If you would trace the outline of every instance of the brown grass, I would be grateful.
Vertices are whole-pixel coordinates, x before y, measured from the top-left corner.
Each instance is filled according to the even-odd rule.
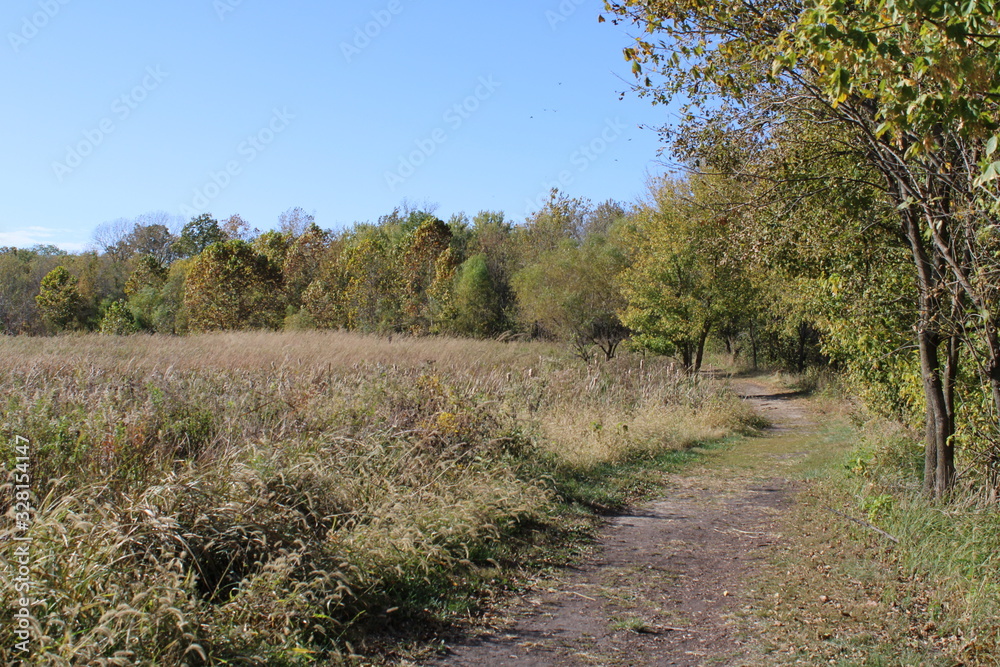
[[[549,345],[426,338],[376,338],[334,332],[214,334],[184,338],[80,336],[0,339],[0,421],[5,442],[19,435],[31,441],[35,520],[31,530],[35,661],[39,664],[331,664],[382,649],[377,627],[417,635],[471,605],[470,594],[498,575],[499,561],[516,564],[538,531],[559,523],[559,500],[573,500],[559,484],[560,472],[681,447],[742,428],[734,400],[677,373],[667,361],[630,358],[587,368]],[[0,589],[0,659],[12,660],[14,589]],[[0,487],[0,511],[11,508],[11,485]],[[13,468],[12,448],[0,455],[6,477]],[[12,550],[2,548],[0,570],[13,567]],[[12,533],[9,520],[0,531],[0,546]]]
[[[564,359],[565,354],[553,345],[519,342],[499,343],[487,340],[434,337],[379,336],[340,332],[306,331],[291,333],[260,332],[224,332],[185,337],[154,335],[137,335],[126,337],[90,335],[67,335],[54,338],[0,337],[0,367],[12,370],[99,368],[116,372],[153,371],[241,370],[322,368],[345,369],[360,364],[407,368],[433,367],[451,372],[474,372],[484,367],[535,368],[549,360]]]

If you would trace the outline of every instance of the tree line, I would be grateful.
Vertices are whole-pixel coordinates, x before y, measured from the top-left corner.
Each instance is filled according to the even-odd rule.
[[[789,326],[783,314],[753,311],[755,289],[727,237],[730,230],[707,204],[696,200],[711,189],[705,181],[665,178],[652,182],[649,201],[624,204],[609,200],[598,205],[554,191],[543,208],[521,224],[513,224],[502,212],[482,211],[472,217],[457,213],[445,222],[428,210],[410,207],[340,231],[325,230],[300,208],[283,213],[276,230],[260,233],[236,215],[221,221],[207,214],[191,219],[175,234],[162,216],[151,215],[104,225],[95,232],[95,250],[70,256],[50,247],[0,250],[4,278],[0,290],[0,315],[6,334],[90,331],[121,335],[143,332],[174,334],[243,329],[339,329],[375,333],[443,334],[477,337],[539,337],[566,341],[581,358],[612,358],[624,341],[656,353],[675,354],[690,370],[699,369],[710,334],[717,334],[731,352],[803,368],[809,359],[819,358],[817,332],[803,320]]]

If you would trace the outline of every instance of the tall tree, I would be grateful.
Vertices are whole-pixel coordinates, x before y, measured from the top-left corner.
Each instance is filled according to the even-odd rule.
[[[687,180],[665,178],[652,184],[651,200],[622,225],[620,232],[633,252],[632,264],[621,274],[620,282],[627,304],[622,313],[623,322],[636,332],[636,341],[644,347],[660,354],[679,354],[685,367],[695,372],[700,371],[707,339],[711,332],[734,314],[748,298],[751,288],[738,263],[730,252],[733,222],[728,216],[718,213],[710,204],[715,184],[709,178],[694,178]]]
[[[501,306],[501,298],[489,270],[485,255],[479,254],[470,257],[452,272],[452,286],[448,310],[441,317],[440,328],[445,331],[464,336],[486,337],[498,333],[503,324],[503,312]]]
[[[404,295],[403,310],[409,320],[409,329],[417,331],[429,331],[433,318],[433,310],[429,292],[438,277],[438,259],[446,252],[450,252],[452,233],[448,225],[436,218],[425,219],[408,238],[401,250],[401,262],[400,271],[401,289]]]
[[[41,282],[41,288],[36,300],[44,321],[51,331],[56,332],[75,329],[81,326],[81,313],[82,301],[78,288],[78,280],[63,266],[58,266],[46,275]]]
[[[539,326],[547,333],[569,341],[580,358],[589,359],[595,344],[604,354],[606,359],[612,359],[618,346],[628,335],[628,330],[619,319],[618,312],[626,305],[615,279],[625,266],[625,254],[603,237],[590,237],[586,243],[580,244],[567,240],[560,247],[540,254],[538,261],[515,274],[513,282],[524,323],[529,326]]]
[[[375,332],[398,330],[402,325],[400,283],[398,258],[398,249],[391,244],[389,236],[382,227],[366,226],[357,226],[347,243],[343,256],[343,270],[348,281],[342,293],[343,305],[347,328],[357,330]]]
[[[550,193],[549,199],[542,208],[526,220],[524,225],[517,229],[517,243],[522,267],[535,263],[541,254],[555,250],[566,240],[580,241],[585,234],[586,221],[590,213],[590,205],[588,201],[576,198],[571,198],[554,188]]]
[[[219,224],[210,214],[202,214],[185,224],[178,240],[173,247],[176,253],[182,257],[194,257],[213,244],[222,242],[226,239]]]
[[[326,251],[331,239],[331,234],[312,223],[290,245],[281,264],[288,304],[294,308],[300,308],[304,291],[317,277]]]
[[[252,246],[242,241],[234,240],[209,246],[193,260],[186,282],[184,303],[188,313],[190,329],[194,331],[237,329],[279,328],[284,317],[285,309],[280,271],[264,256],[256,252]]]

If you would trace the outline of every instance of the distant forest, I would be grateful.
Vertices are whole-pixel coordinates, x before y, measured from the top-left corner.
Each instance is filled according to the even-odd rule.
[[[668,217],[680,219],[694,211],[668,210],[696,197],[691,181],[662,181],[655,186],[655,196],[644,206],[607,201],[597,205],[552,191],[549,201],[523,224],[515,225],[500,212],[482,211],[471,218],[459,213],[445,222],[427,210],[406,208],[341,231],[324,230],[301,208],[282,213],[276,231],[260,232],[236,215],[220,221],[205,213],[173,231],[165,214],[115,221],[96,229],[92,251],[68,255],[51,246],[0,249],[0,323],[7,334],[52,334],[84,330],[119,335],[145,332],[182,335],[195,332],[248,329],[339,329],[373,333],[444,334],[477,337],[540,337],[567,341],[582,358],[613,357],[619,345],[628,339],[657,352],[676,354],[692,370],[700,366],[708,336],[715,332],[731,352],[803,367],[810,355],[817,357],[818,334],[810,325],[751,315],[750,287],[738,266],[703,254],[726,240],[725,227],[699,229],[698,216],[669,228],[678,257],[669,275],[648,275],[650,244],[669,241],[650,234]],[[674,281],[672,304],[657,296],[658,325],[651,323],[640,284],[659,290],[661,280]]]

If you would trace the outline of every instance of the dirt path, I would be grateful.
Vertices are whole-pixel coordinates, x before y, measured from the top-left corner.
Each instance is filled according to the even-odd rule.
[[[750,605],[745,593],[753,580],[754,568],[781,539],[782,516],[791,504],[796,483],[784,474],[792,462],[803,457],[802,440],[811,427],[803,399],[755,380],[738,380],[732,386],[776,425],[765,438],[751,440],[739,447],[768,450],[749,457],[728,456],[725,465],[708,463],[672,476],[664,498],[611,519],[592,556],[577,569],[561,571],[559,578],[548,579],[513,604],[508,625],[449,648],[448,653],[431,664],[464,666],[621,665],[752,665],[744,643],[729,618]]]

